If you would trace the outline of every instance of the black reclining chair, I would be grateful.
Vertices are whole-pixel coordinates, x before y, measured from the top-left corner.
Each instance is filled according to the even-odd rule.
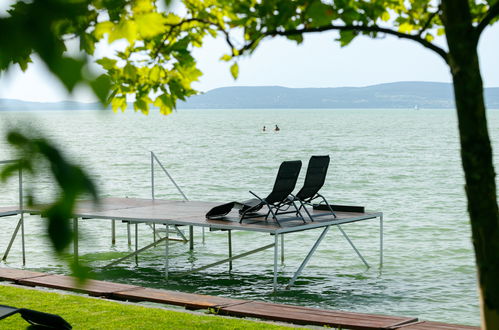
[[[267,214],[265,216],[265,220],[267,220],[270,214],[280,227],[280,223],[277,217],[278,215],[295,213],[297,217],[285,218],[281,219],[281,221],[297,220],[298,219],[306,222],[295,203],[294,198],[291,194],[295,187],[302,164],[302,162],[298,160],[299,161],[285,161],[280,165],[273,189],[266,198],[261,198],[251,191],[249,192],[256,197],[253,206],[240,211],[240,224],[245,219],[261,217],[265,215],[256,213],[254,213],[263,207],[261,206],[267,206],[268,210]],[[294,209],[290,210],[291,206]]]
[[[72,329],[71,325],[61,317],[58,315],[46,313],[28,309],[22,308],[17,308],[9,306],[4,305],[0,305],[0,320],[20,312],[21,317],[31,324],[35,326],[51,329]]]
[[[314,221],[314,217],[331,215],[335,218],[337,218],[332,208],[324,197],[319,192],[325,181],[330,160],[329,154],[325,156],[312,156],[309,161],[306,175],[303,186],[295,196],[300,204],[299,210],[304,209],[311,221]],[[322,213],[318,215],[312,216],[307,209],[306,205],[312,206],[312,201],[318,198],[322,199],[321,203],[325,203],[326,208],[331,212],[327,213]]]

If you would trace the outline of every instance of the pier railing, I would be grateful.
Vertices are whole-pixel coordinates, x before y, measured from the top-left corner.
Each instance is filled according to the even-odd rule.
[[[151,194],[152,200],[155,200],[155,174],[154,176],[155,170],[154,166],[156,162],[157,163],[173,184],[181,195],[185,201],[190,201],[185,194],[173,178],[159,159],[153,151],[150,151],[151,161]],[[190,250],[193,250],[194,245],[193,244],[193,239],[194,235],[193,226],[189,226],[189,240]],[[185,239],[185,236],[181,233],[177,227],[174,228],[181,238]],[[153,229],[155,240],[156,238],[156,233],[157,231],[154,225],[152,229]],[[202,230],[203,242],[204,240],[204,226]]]
[[[154,166],[155,162],[157,163],[170,180],[182,196],[185,201],[189,200],[173,178],[160,161],[153,151],[150,151],[151,159],[151,188],[152,198],[154,201],[155,197],[155,185]]]

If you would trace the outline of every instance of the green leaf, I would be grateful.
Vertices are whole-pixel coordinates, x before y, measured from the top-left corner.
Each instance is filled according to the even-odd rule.
[[[297,42],[297,44],[301,44],[303,42],[304,38],[302,34],[298,34],[296,35],[291,35],[287,36],[287,39],[292,40]]]
[[[162,70],[159,66],[155,66],[150,70],[149,74],[149,78],[153,83],[157,83],[160,81],[161,77],[161,70]]]
[[[94,34],[97,39],[101,39],[106,33],[110,34],[113,31],[115,24],[109,21],[104,21],[106,22],[101,22],[96,25],[95,27]]]
[[[135,21],[137,24],[137,30],[142,38],[151,38],[159,34],[165,33],[166,29],[165,24],[166,20],[161,14],[157,13],[149,13],[136,16]]]
[[[96,61],[96,63],[100,64],[105,70],[111,70],[115,68],[117,62],[116,60],[105,57]]]
[[[231,65],[230,69],[231,74],[235,80],[238,78],[239,70],[238,64],[237,62]]]
[[[411,24],[407,22],[403,22],[405,23],[400,24],[399,28],[399,32],[404,33],[410,33],[413,29],[414,31],[414,26]]]
[[[83,80],[82,73],[82,69],[84,65],[84,61],[83,60],[66,57],[54,60],[49,66],[50,70],[59,78],[64,85],[68,91],[72,91],[77,83]]]
[[[119,111],[118,110],[119,108],[123,112],[127,109],[127,105],[126,98],[124,97],[115,97],[111,100],[112,110],[115,112]]]
[[[111,85],[110,81],[108,76],[103,74],[94,80],[90,82],[91,87],[93,91],[98,98],[101,103],[101,104],[105,105],[106,104],[110,89]]]
[[[227,54],[225,54],[219,59],[222,61],[226,61],[226,62],[231,60],[232,58],[232,56]]]
[[[333,14],[332,9],[329,5],[325,4],[320,1],[313,1],[308,7],[306,11],[308,17],[312,18],[312,26],[320,26],[329,25],[333,19]]]
[[[135,80],[137,77],[137,71],[136,67],[129,63],[127,63],[123,69],[123,75],[126,79]]]
[[[171,114],[174,107],[174,105],[171,100],[169,95],[165,94],[162,94],[155,99],[154,106],[155,106],[159,107],[160,111],[160,113],[164,115],[168,115]]]
[[[339,39],[341,47],[344,47],[351,43],[354,38],[358,35],[358,33],[354,31],[340,31],[340,35]]]
[[[109,37],[109,43],[111,43],[115,41],[123,38],[127,39],[129,43],[133,43],[137,38],[138,31],[137,30],[137,25],[134,21],[130,20],[126,20],[121,22],[116,26],[114,28],[110,34]]]

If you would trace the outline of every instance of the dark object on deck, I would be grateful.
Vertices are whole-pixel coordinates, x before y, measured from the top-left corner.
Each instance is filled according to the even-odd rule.
[[[324,204],[313,204],[313,209],[316,210],[320,210],[329,211],[329,207],[331,207],[333,211],[344,212],[346,212],[365,213],[365,206],[361,206],[339,205],[329,204],[329,206]]]
[[[257,207],[257,204],[261,204],[258,199],[252,199],[242,202],[236,202],[236,201],[223,204],[216,206],[209,210],[206,214],[206,218],[212,220],[218,219],[220,220],[226,215],[234,208],[238,209],[241,214],[247,210],[247,209],[251,208],[254,210],[251,212],[255,212],[262,208],[263,206]]]
[[[310,219],[314,221],[313,217],[306,208],[306,205],[312,205],[312,201],[318,198],[322,198],[322,202],[318,205],[323,205],[322,210],[330,211],[330,213],[321,214],[320,216],[331,215],[336,219],[336,215],[330,205],[325,198],[325,197],[318,193],[323,186],[325,181],[330,160],[329,154],[325,156],[312,156],[309,161],[306,175],[303,186],[295,196],[300,203],[299,210],[304,209]]]
[[[297,217],[287,218],[284,220],[300,220],[305,221],[299,210],[294,202],[293,196],[290,196],[295,187],[302,164],[300,160],[295,161],[285,161],[281,163],[274,185],[273,189],[267,197],[262,199],[251,191],[249,192],[257,198],[257,204],[241,212],[240,223],[245,219],[251,218],[262,217],[262,214],[256,214],[254,213],[263,206],[268,206],[268,211],[264,218],[267,220],[270,214],[274,220],[280,225],[277,215],[284,214],[295,213]],[[294,210],[289,210],[291,206],[293,206]]]
[[[61,317],[58,315],[46,313],[28,309],[11,307],[11,306],[0,305],[0,320],[7,317],[15,314],[20,313],[22,318],[32,325],[45,327],[51,329],[72,329],[71,325]]]

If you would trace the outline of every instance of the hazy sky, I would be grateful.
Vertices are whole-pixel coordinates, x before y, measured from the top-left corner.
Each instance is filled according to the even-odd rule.
[[[196,50],[195,55],[204,74],[194,86],[199,90],[203,91],[226,86],[264,86],[276,85],[288,87],[320,87],[363,86],[387,82],[406,81],[427,81],[450,82],[451,78],[446,65],[437,55],[416,43],[391,37],[376,41],[365,37],[360,37],[347,47],[341,48],[334,41],[336,34],[331,32],[307,36],[304,43],[299,46],[282,38],[266,40],[253,55],[240,61],[240,75],[237,81],[233,80],[229,72],[229,64],[217,60],[227,51],[222,40],[209,40],[202,49]],[[36,59],[25,74],[15,67],[0,76],[0,98],[6,98],[39,101],[56,101],[70,99],[85,101],[94,100],[89,92],[81,88],[72,96],[68,95],[59,82],[54,79]],[[499,23],[486,30],[481,40],[479,49],[483,79],[486,87],[499,87]]]

